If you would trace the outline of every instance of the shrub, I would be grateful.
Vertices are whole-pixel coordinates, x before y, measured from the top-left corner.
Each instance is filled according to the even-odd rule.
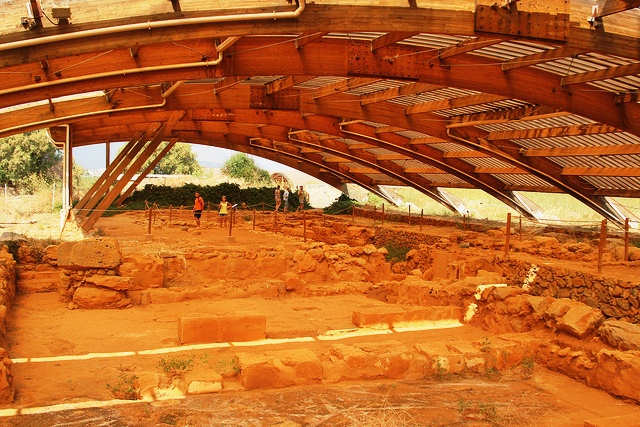
[[[242,188],[237,184],[224,183],[214,186],[201,186],[193,184],[186,184],[181,187],[173,187],[148,184],[143,189],[134,192],[126,201],[125,209],[144,209],[145,201],[157,203],[159,207],[178,206],[192,206],[194,201],[194,193],[199,192],[206,202],[210,203],[213,209],[221,199],[222,195],[226,196],[227,200],[233,204],[239,204],[246,203],[248,208],[259,207],[263,203],[268,207],[274,205],[274,195],[275,187],[249,188]],[[296,209],[299,205],[297,194],[291,193],[288,200],[291,210]]]
[[[355,200],[350,198],[344,194],[343,194],[330,205],[324,208],[324,214],[335,215],[339,214],[346,215],[350,215],[352,211],[351,210],[356,204]]]
[[[406,260],[406,256],[408,252],[409,252],[411,248],[393,241],[389,241],[383,246],[386,248],[387,252],[386,256],[386,260],[393,263],[404,261]]]
[[[134,374],[128,374],[125,372],[121,372],[118,381],[115,385],[106,384],[106,387],[115,399],[134,400],[140,399],[140,391],[139,378]]]
[[[180,375],[192,369],[193,363],[193,359],[187,359],[173,358],[171,357],[166,359],[162,358],[159,362],[159,366],[167,376],[175,376]]]

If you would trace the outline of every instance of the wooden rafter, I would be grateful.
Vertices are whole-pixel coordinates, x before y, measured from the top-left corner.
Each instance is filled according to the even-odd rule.
[[[619,129],[605,124],[598,123],[594,124],[578,125],[560,127],[548,128],[520,129],[513,130],[492,132],[487,135],[486,139],[492,141],[500,140],[523,139],[531,139],[555,137],[599,134],[619,132]]]
[[[600,0],[597,4],[597,11],[594,16],[595,18],[599,18],[628,10],[635,8],[640,7],[640,0]]]
[[[401,96],[405,96],[412,95],[442,88],[443,86],[427,84],[425,83],[411,83],[411,84],[395,87],[365,95],[360,97],[360,104],[364,106],[375,103],[381,102]]]
[[[502,63],[501,68],[504,71],[508,71],[524,67],[532,66],[538,64],[575,55],[585,52],[575,48],[566,46],[562,46],[553,49],[549,49],[542,52],[512,59]]]
[[[382,36],[376,38],[371,41],[371,51],[375,52],[378,50],[393,44],[411,37],[419,33],[415,32],[390,32]]]
[[[405,114],[409,115],[422,113],[441,110],[445,110],[492,102],[494,102],[509,99],[503,96],[488,94],[479,94],[441,100],[424,102],[410,106],[405,109]]]
[[[561,85],[565,86],[589,82],[603,80],[637,74],[640,74],[640,62],[626,65],[612,67],[588,72],[569,75],[562,78]]]

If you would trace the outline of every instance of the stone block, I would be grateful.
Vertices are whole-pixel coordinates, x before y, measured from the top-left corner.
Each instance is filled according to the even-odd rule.
[[[100,287],[107,288],[115,290],[129,290],[135,288],[131,277],[112,276],[102,275],[95,275],[91,275],[85,276],[85,282],[92,285]]]
[[[598,330],[598,335],[608,344],[620,350],[640,350],[640,325],[613,319],[606,319]]]
[[[398,327],[407,326],[413,323],[431,321],[454,319],[459,320],[462,316],[462,308],[454,306],[431,306],[405,310],[389,307],[374,308],[353,312],[352,317],[353,324],[358,327]]]
[[[57,262],[60,267],[71,269],[81,269],[100,268],[113,269],[118,267],[121,262],[121,254],[119,245],[117,240],[113,238],[100,238],[96,239],[90,239],[73,242],[63,242],[58,246],[57,255]]]
[[[602,322],[604,318],[602,312],[587,305],[574,301],[571,307],[560,319],[556,319],[558,329],[565,331],[579,338],[582,338],[595,330]]]
[[[245,389],[277,388],[295,385],[310,384],[320,382],[323,377],[323,365],[315,354],[307,349],[268,352],[264,354],[239,354],[238,358],[240,370],[240,381]]]
[[[224,316],[202,317],[180,317],[178,324],[178,341],[182,344],[217,342],[250,341],[264,339],[266,335],[266,317],[258,315],[248,315],[246,316]]]
[[[83,286],[76,290],[73,295],[73,302],[80,308],[92,309],[113,308],[122,308],[130,305],[131,301],[125,297],[123,293],[114,290],[101,288]]]
[[[164,262],[160,257],[143,255],[134,255],[124,258],[122,263],[119,267],[119,272],[120,276],[132,277],[133,281],[134,289],[145,289],[149,288],[162,287],[164,283]]]
[[[188,394],[205,394],[219,392],[222,390],[222,382],[204,381],[192,381],[189,385],[187,391]]]

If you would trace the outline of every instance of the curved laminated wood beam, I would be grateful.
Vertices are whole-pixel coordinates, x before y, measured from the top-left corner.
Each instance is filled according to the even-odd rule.
[[[564,111],[572,112],[635,134],[640,136],[640,103],[617,103],[617,94],[594,90],[583,83],[562,87],[562,77],[545,71],[529,67],[514,69],[505,74],[501,69],[499,60],[466,53],[448,58],[446,66],[430,65],[429,59],[414,55],[422,49],[416,46],[394,45],[385,48],[385,55],[382,59],[370,51],[369,44],[358,40],[324,39],[307,44],[301,53],[290,43],[274,45],[273,38],[256,38],[244,38],[236,43],[220,66],[216,68],[156,71],[129,76],[125,79],[121,76],[82,75],[33,85],[13,93],[11,88],[0,89],[0,107],[93,90],[113,89],[127,85],[142,85],[157,84],[167,81],[188,80],[240,75],[299,75],[363,76],[362,84],[366,84],[366,78],[376,79],[384,78],[419,81],[435,85],[442,85],[479,91],[490,94],[497,99],[503,98],[523,100],[536,105],[546,105]],[[165,57],[179,63],[185,55],[184,48],[163,45]],[[97,58],[90,70],[118,68],[117,61]],[[263,107],[284,102],[289,98],[265,98],[266,94],[259,97]],[[319,95],[311,100],[300,97],[300,106],[323,101]],[[296,105],[295,100],[288,100],[289,105]],[[380,102],[366,106],[375,108]],[[473,74],[467,71],[474,68]],[[76,81],[80,78],[89,80]]]
[[[354,124],[356,133],[363,132],[358,137],[344,132],[340,126],[341,120],[335,117],[316,115],[304,117],[300,112],[290,111],[244,110],[233,110],[234,117],[238,122],[262,125],[267,124],[276,126],[283,125],[298,129],[307,129],[341,137],[354,139],[407,156],[447,172],[485,191],[526,216],[533,219],[533,214],[513,199],[509,191],[500,189],[505,187],[505,184],[488,174],[477,174],[473,166],[457,159],[445,158],[441,151],[427,146],[411,145],[409,139],[396,134],[382,135],[375,135],[375,128],[371,128],[364,125]],[[199,112],[191,112],[191,119],[207,119],[207,111],[202,111],[202,115],[198,116]],[[79,140],[83,139],[85,135],[80,135]]]
[[[263,35],[277,32],[281,34],[313,34],[329,32],[365,32],[404,33],[407,37],[414,33],[420,33],[429,27],[429,32],[456,35],[477,35],[474,9],[475,3],[469,0],[466,8],[458,2],[459,10],[434,4],[428,8],[388,6],[362,6],[335,4],[307,4],[303,13],[294,20],[279,20],[275,29],[272,22],[260,21],[238,22],[222,22],[198,25],[176,25],[165,28],[155,28],[151,31],[133,31],[102,35],[99,40],[86,38],[25,48],[9,50],[0,56],[0,66],[38,61],[63,55],[77,55],[102,49],[127,48],[165,41],[178,42],[193,38],[215,39],[231,35]],[[604,29],[597,31],[575,25],[567,25],[567,43],[573,47],[595,51],[603,49],[620,56],[637,57],[640,46],[634,36],[638,34],[636,28],[630,27],[625,29],[631,36],[609,32]],[[65,25],[66,32],[134,23],[145,23],[169,18],[163,14],[128,17],[120,20]],[[0,43],[24,39],[35,39],[60,32],[59,28],[43,28],[38,33],[20,32],[0,37]],[[183,11],[180,16],[186,18],[220,15],[220,10],[203,11]],[[395,35],[369,43],[372,50],[385,49],[390,39],[394,42],[401,40]],[[262,8],[250,10],[227,10],[223,14],[269,12],[291,9],[287,8]],[[537,13],[543,21],[557,21],[557,15],[550,13]],[[572,20],[586,22],[587,16],[571,16]],[[527,28],[522,28],[523,33],[527,34]]]
[[[502,141],[501,146],[497,147],[484,137],[487,133],[475,128],[465,128],[449,134],[457,140],[466,145],[487,153],[501,158],[532,174],[549,182],[588,206],[595,211],[620,227],[624,227],[624,220],[615,209],[613,209],[605,197],[596,194],[597,189],[578,176],[572,176],[563,173],[562,167],[543,157],[526,156],[521,147],[510,141]]]

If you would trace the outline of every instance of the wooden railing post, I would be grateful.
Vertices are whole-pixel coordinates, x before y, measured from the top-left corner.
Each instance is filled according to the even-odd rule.
[[[302,214],[303,212],[303,239],[306,243],[306,212],[303,208]]]
[[[384,226],[385,212],[385,205],[383,202],[382,206],[381,219],[381,224],[382,228]]]
[[[169,226],[173,225],[172,224],[172,219],[173,209],[172,205],[169,205]]]
[[[408,208],[408,225],[411,225],[411,205],[409,205]]]
[[[597,270],[599,274],[602,270],[602,258],[605,248],[606,244],[607,224],[607,220],[603,219],[601,223],[600,236],[599,246],[598,251],[598,257]]]
[[[624,262],[628,262],[629,258],[628,251],[629,253],[629,218],[625,218],[624,239]]]
[[[229,214],[229,237],[233,236],[232,235],[233,222],[234,210],[235,209],[231,208]]]
[[[507,213],[507,219],[505,231],[505,258],[508,258],[509,254],[510,246],[511,224],[511,213]]]
[[[420,223],[419,227],[420,231],[422,231],[423,217],[423,209],[421,209],[420,219]]]
[[[352,205],[352,224],[356,223],[355,222],[355,205]]]
[[[372,221],[373,225],[375,225],[375,221],[377,213],[377,208],[378,207],[374,206],[374,212],[372,216]]]
[[[147,234],[151,234],[152,216],[152,208],[153,207],[149,206],[148,224],[147,230]]]
[[[519,219],[519,240],[522,240],[522,217],[520,214]]]

